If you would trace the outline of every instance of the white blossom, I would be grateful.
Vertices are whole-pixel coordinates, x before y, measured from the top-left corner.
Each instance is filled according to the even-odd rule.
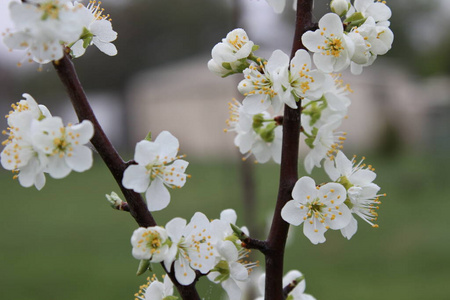
[[[323,234],[329,229],[337,230],[346,227],[349,223],[351,219],[351,214],[350,209],[343,203],[346,199],[346,190],[340,183],[327,183],[317,188],[313,179],[305,176],[299,179],[296,183],[292,192],[293,200],[288,201],[281,211],[281,215],[284,220],[292,225],[297,226],[303,223],[303,231],[306,237],[314,244],[322,243],[326,240]]]
[[[350,65],[350,60],[354,52],[354,44],[350,38],[344,33],[342,21],[337,14],[332,13],[328,13],[319,20],[319,29],[313,32],[308,30],[302,37],[302,41],[307,49],[314,53],[313,59],[316,66],[324,72],[329,73],[342,71]]]
[[[170,203],[170,194],[166,187],[173,188],[181,188],[185,184],[187,176],[185,172],[189,162],[178,158],[185,156],[177,156],[179,145],[178,139],[167,131],[162,131],[154,141],[143,140],[137,143],[134,158],[137,165],[131,165],[125,170],[122,182],[125,187],[139,193],[145,193],[149,211],[156,211],[164,209]]]
[[[32,60],[42,64],[62,58],[64,52],[61,44],[68,45],[79,39],[83,29],[80,6],[74,6],[68,1],[49,0],[45,1],[11,2],[9,6],[10,15],[15,27],[14,31],[7,31],[4,35],[3,41],[9,49],[25,50]]]
[[[139,292],[135,294],[136,300],[175,300],[179,298],[173,295],[174,290],[173,289],[173,284],[168,276],[166,275],[163,282],[158,281],[155,276],[151,278],[147,278],[148,282],[140,287]]]
[[[214,237],[210,232],[210,222],[204,214],[196,212],[187,226],[186,220],[179,218],[174,218],[166,224],[167,233],[172,242],[169,252],[164,261],[165,267],[170,270],[172,262],[174,265],[175,277],[180,284],[185,285],[191,284],[195,279],[195,269],[204,274],[208,273],[214,266],[217,253],[214,247]]]
[[[283,92],[283,87],[287,87],[289,84],[289,74],[288,70],[290,61],[288,56],[280,50],[275,50],[272,54],[268,61],[263,61],[258,58],[258,64],[253,63],[246,69],[243,72],[245,78],[239,83],[238,87],[239,91],[246,97],[243,101],[244,109],[251,114],[257,114],[266,110],[272,105],[275,113],[278,113],[282,107],[282,100],[279,95]],[[294,103],[290,102],[286,104],[294,108],[298,106]]]
[[[61,178],[65,177],[73,170],[78,172],[82,172],[91,168],[93,163],[93,158],[91,149],[85,146],[93,136],[94,130],[92,123],[88,120],[84,120],[79,124],[64,126],[61,118],[58,117],[44,118],[42,121],[32,120],[31,129],[33,142],[36,148],[47,155],[48,159],[48,164],[45,170],[54,178]]]
[[[377,210],[380,203],[379,197],[384,195],[378,194],[380,187],[372,182],[376,177],[376,173],[371,165],[367,166],[363,163],[363,159],[357,164],[354,157],[351,161],[344,154],[340,150],[333,159],[327,159],[324,164],[324,168],[326,172],[332,180],[341,184],[347,189],[347,196],[346,203],[350,208],[352,213],[357,215],[373,227],[377,227],[379,225],[372,223],[377,220],[378,215]],[[341,229],[342,234],[349,239],[356,233],[357,227],[357,221],[353,216],[351,221],[347,227]]]
[[[82,20],[83,26],[83,32],[80,39],[71,46],[71,49],[74,57],[78,57],[84,54],[88,46],[93,44],[101,51],[109,56],[113,56],[117,54],[117,50],[114,44],[110,43],[117,39],[117,33],[112,29],[112,25],[108,15],[103,15],[104,10],[100,8],[100,2],[97,3],[95,0],[89,2],[88,6],[80,6],[80,20]],[[78,5],[77,1],[74,5]]]
[[[135,258],[141,260],[149,260],[154,263],[162,262],[166,257],[168,253],[169,249],[169,242],[168,235],[165,229],[157,226],[145,228],[141,227],[135,230],[131,238],[131,243],[133,248],[132,253]]]

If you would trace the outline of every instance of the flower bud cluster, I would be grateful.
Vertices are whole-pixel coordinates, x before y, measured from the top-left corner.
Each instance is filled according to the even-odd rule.
[[[8,130],[2,132],[9,137],[2,143],[5,147],[1,153],[1,163],[4,168],[18,174],[13,177],[18,179],[20,184],[25,187],[29,187],[33,185],[39,190],[45,185],[45,172],[54,178],[64,178],[73,170],[79,172],[87,171],[93,164],[92,152],[86,145],[95,133],[92,123],[86,120],[79,124],[64,126],[61,118],[52,116],[46,107],[38,104],[29,94],[23,94],[24,99],[12,105],[13,110],[7,115]]]
[[[61,59],[64,53],[64,49],[61,45],[71,48],[74,57],[82,56],[88,46],[94,44],[103,52],[108,55],[117,55],[117,49],[111,42],[116,39],[117,34],[113,29],[108,15],[103,15],[103,11],[100,7],[100,2],[92,1],[86,6],[80,3],[67,0],[35,0],[24,2],[11,2],[9,6],[10,15],[15,27],[13,31],[9,30],[3,34],[3,42],[12,50],[25,50],[30,61],[34,61],[42,64]]]
[[[236,282],[247,282],[251,269],[257,265],[246,261],[249,251],[242,246],[241,242],[234,233],[230,224],[235,224],[237,216],[234,210],[228,209],[222,212],[219,218],[211,221],[202,213],[196,212],[188,224],[183,218],[175,218],[168,222],[165,227],[138,228],[132,235],[131,242],[133,247],[132,254],[136,259],[147,260],[152,263],[163,262],[168,271],[173,267],[177,281],[183,285],[190,285],[196,278],[196,272],[207,274],[209,279],[216,284],[221,284],[231,299],[240,299],[241,291]],[[249,232],[245,227],[240,229],[247,233]]]

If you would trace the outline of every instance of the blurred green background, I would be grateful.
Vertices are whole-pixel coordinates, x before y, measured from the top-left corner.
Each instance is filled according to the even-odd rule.
[[[349,242],[337,232],[328,232],[326,244],[313,245],[303,236],[302,228],[294,228],[286,254],[286,265],[305,273],[308,292],[320,300],[333,299],[366,300],[392,299],[399,300],[450,300],[450,234],[447,213],[450,208],[450,183],[448,178],[450,141],[448,115],[444,115],[441,123],[426,123],[423,143],[414,147],[402,143],[398,133],[388,126],[382,139],[372,153],[363,152],[378,174],[376,182],[388,196],[381,199],[379,229],[374,229],[360,220],[358,233]],[[1,231],[0,236],[0,299],[28,300],[71,299],[133,299],[133,295],[145,281],[145,276],[134,276],[138,262],[131,255],[130,237],[137,225],[128,214],[110,209],[103,195],[119,189],[97,156],[94,168],[83,174],[73,173],[64,180],[48,179],[42,191],[22,188],[7,171],[0,172],[1,203],[0,218]],[[116,42],[119,52],[117,58],[108,57],[93,49],[75,63],[87,91],[108,90],[124,102],[128,82],[137,72],[201,54],[208,56],[211,48],[234,27],[233,1],[201,0],[155,0],[103,5],[113,18],[114,29],[120,33]],[[394,48],[385,58],[411,77],[414,83],[429,80],[430,76],[449,76],[450,70],[448,19],[441,5],[448,0],[397,0],[388,2],[393,11],[392,28],[395,34]],[[196,211],[202,211],[210,218],[217,218],[221,210],[232,207],[238,211],[238,225],[245,225],[241,187],[241,166],[239,160],[204,159],[189,155],[190,166],[187,171],[193,176],[182,190],[172,190],[172,202],[166,210],[154,214],[159,224],[178,216],[189,220]],[[9,104],[18,100],[24,91],[37,95],[51,108],[63,105],[64,92],[52,68],[44,66],[44,72],[35,72],[35,66],[13,70],[3,63],[0,67],[0,113],[6,113]],[[257,200],[252,219],[262,239],[276,196],[279,169],[273,164],[254,166]],[[201,294],[206,299],[219,299],[220,290],[205,278],[200,283]],[[127,142],[129,127],[116,145],[127,158],[131,157],[134,144]],[[328,1],[316,1],[316,17],[326,11]],[[293,13],[288,11],[279,19],[290,27],[293,20]],[[322,169],[312,172],[317,183],[326,180]],[[450,97],[446,93],[444,97],[447,109]],[[259,3],[254,0],[241,0],[250,3]]]

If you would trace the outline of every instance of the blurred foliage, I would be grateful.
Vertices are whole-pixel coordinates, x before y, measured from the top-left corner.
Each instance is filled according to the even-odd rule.
[[[138,261],[131,256],[130,235],[137,226],[129,214],[111,209],[103,195],[117,189],[111,176],[103,165],[99,165],[84,174],[73,173],[66,180],[54,180],[50,178],[42,191],[22,188],[6,171],[0,173],[3,207],[0,214],[2,248],[0,246],[0,287],[3,299],[26,300],[133,299],[133,295],[145,280],[145,276],[135,277]],[[395,161],[381,157],[372,158],[366,162],[376,166],[378,175],[376,181],[388,195],[381,199],[379,229],[374,229],[358,218],[359,230],[349,242],[337,231],[326,232],[327,243],[313,246],[304,236],[301,228],[293,227],[291,240],[286,253],[286,268],[297,268],[306,275],[307,291],[319,299],[377,300],[381,299],[414,300],[430,299],[437,300],[449,299],[447,285],[450,277],[445,266],[450,265],[450,241],[448,237],[447,212],[450,208],[446,171],[450,166],[449,160],[439,157],[404,155]],[[238,212],[238,226],[248,224],[242,218],[242,205],[238,186],[240,177],[238,164],[211,162],[191,162],[188,172],[193,176],[183,189],[173,191],[171,204],[167,209],[153,214],[160,225],[177,216],[189,219],[198,209],[211,218],[217,218],[223,209],[234,207]],[[253,214],[262,231],[266,229],[276,195],[279,168],[273,164],[255,166],[258,206]],[[211,300],[217,300],[221,289],[202,277],[200,284],[201,296]],[[317,182],[327,180],[322,169],[313,172]]]

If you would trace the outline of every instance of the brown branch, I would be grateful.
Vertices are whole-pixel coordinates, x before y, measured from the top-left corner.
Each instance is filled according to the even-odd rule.
[[[282,153],[280,172],[280,178],[278,196],[271,227],[267,241],[266,266],[265,299],[272,300],[284,300],[282,282],[285,245],[288,232],[289,226],[281,217],[281,211],[284,206],[291,198],[291,192],[298,178],[298,166],[299,138],[301,125],[300,120],[300,109],[293,109],[285,105],[283,121],[283,130]],[[293,47],[290,55],[292,59],[298,49],[305,49],[301,41],[301,37],[309,28],[313,28],[312,16],[313,0],[298,0],[296,18],[296,26]],[[301,103],[298,103],[298,107],[301,107]]]
[[[145,202],[141,195],[131,190],[126,189],[122,184],[123,172],[130,163],[124,162],[107,137],[99,123],[88,101],[82,86],[79,80],[74,66],[68,53],[66,51],[63,58],[58,61],[53,62],[54,67],[68,94],[79,120],[87,120],[91,121],[94,127],[94,135],[91,142],[109,169],[120,188],[127,202],[131,214],[139,226],[144,227],[156,226],[157,224],[152,215],[149,211]],[[173,272],[169,272],[169,276],[184,300],[201,300],[195,288],[195,282],[188,286],[181,285],[176,280]]]

